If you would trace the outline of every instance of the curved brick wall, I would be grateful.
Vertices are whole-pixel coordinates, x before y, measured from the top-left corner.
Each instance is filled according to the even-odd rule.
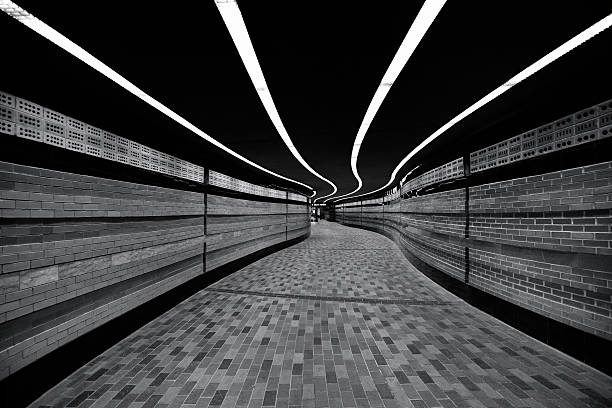
[[[608,340],[612,338],[612,161],[598,164],[498,182],[396,200],[386,205],[353,203],[344,208],[336,208],[336,220],[344,224],[373,229],[393,238],[400,246],[424,262],[458,281],[539,314]]]
[[[132,183],[0,162],[0,380],[61,346],[118,316],[206,272],[260,250],[295,238],[306,237],[310,232],[309,203],[282,199],[243,194],[221,188],[208,191],[204,185],[188,190],[177,182],[177,188],[165,188],[139,183]]]
[[[207,238],[206,267],[207,271],[215,268],[264,248],[302,236],[310,234],[310,211],[306,202],[298,204],[279,200],[269,202],[252,200],[219,195],[211,193],[207,195]]]

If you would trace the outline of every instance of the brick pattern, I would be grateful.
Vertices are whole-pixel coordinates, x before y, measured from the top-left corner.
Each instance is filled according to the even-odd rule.
[[[0,163],[0,379],[97,326],[203,273],[206,241],[208,270],[285,240],[307,235],[310,231],[309,206],[284,202],[264,202],[208,195],[207,238],[204,231],[205,197],[203,193],[144,185],[4,163]]]
[[[469,187],[469,238],[465,238],[465,188],[401,200],[401,216],[398,223],[397,214],[390,206],[363,207],[364,219],[346,215],[358,212],[360,207],[340,208],[341,222],[364,226],[398,234],[396,240],[417,257],[444,272],[462,281],[469,277],[469,284],[533,311],[589,332],[612,340],[612,161],[594,165]],[[469,266],[465,259],[466,247],[469,251]]]
[[[449,214],[443,215],[433,214],[403,213],[401,219],[401,221],[404,226],[409,226],[427,231],[443,233],[448,235],[463,236],[465,233],[465,214]]]
[[[299,214],[287,214],[287,231],[301,230],[309,227],[310,223],[310,219],[309,214],[305,213]]]
[[[286,217],[284,214],[266,215],[242,215],[234,216],[227,214],[229,215],[209,215],[207,219],[207,231],[208,235],[213,236],[220,233],[230,233],[230,232],[246,230],[253,228],[258,228],[270,225],[279,225],[284,224]]]
[[[211,194],[208,194],[207,199],[207,215],[215,216],[218,215],[228,215],[232,216],[239,215],[263,215],[286,214],[287,210],[287,204],[278,202],[268,202],[248,200]]]
[[[456,235],[463,236],[465,232],[465,191],[461,189],[457,189],[449,191],[414,197],[407,199],[401,200],[401,221],[404,226],[408,226],[434,232],[439,232],[451,235]]]
[[[345,223],[350,224],[355,224],[360,225],[362,221],[362,207],[353,203],[351,207],[347,207],[343,208],[343,214],[344,212],[343,218]]]
[[[207,194],[207,220],[208,226],[206,262],[206,269],[210,270],[264,248],[308,233],[310,227],[309,208],[306,204],[302,205],[273,202],[264,202]]]
[[[376,228],[384,230],[384,219],[377,214],[370,213],[362,214],[362,217],[356,219],[352,222],[350,222],[350,217],[348,224],[359,225],[366,227],[372,228]]]
[[[202,271],[202,257],[204,245],[204,194],[66,173],[4,163],[0,163],[1,237],[0,258],[1,271],[0,278],[0,374],[5,376],[91,328],[102,324],[105,318],[119,314],[154,295],[159,288],[175,286]],[[151,286],[150,294],[145,291],[129,299],[115,300],[107,305],[104,313],[88,311],[86,317],[75,317],[57,326],[47,323],[48,318],[35,318],[35,313],[51,307],[61,307],[62,303],[164,268],[200,257],[198,264]],[[24,340],[23,329],[45,324],[43,331],[32,330],[33,336]]]
[[[286,240],[291,240],[299,237],[303,237],[309,234],[310,232],[310,226],[306,227],[292,230],[288,230],[286,236]]]
[[[187,268],[174,275],[158,281],[141,289],[132,292],[115,300],[110,301],[89,311],[68,319],[60,324],[50,327],[39,334],[28,338],[12,346],[0,351],[0,379],[4,378],[56,349],[140,305],[188,281],[202,273],[202,263],[200,259],[200,263]]]
[[[367,233],[351,228],[339,227],[321,220],[314,233],[310,238],[262,260],[258,261],[210,286],[209,289],[251,290],[260,292],[289,295],[310,295],[324,297],[338,297],[364,300],[407,299],[435,302],[456,301],[455,297],[436,285],[423,285],[428,280],[424,275],[407,277],[403,270],[412,268],[396,245],[390,240],[377,234]]]
[[[502,252],[493,252],[470,249],[470,284],[476,287],[531,310],[569,325],[607,338],[612,338],[612,320],[610,316],[612,290],[605,286],[605,280],[599,277],[606,277],[609,282],[612,272],[604,272],[593,270],[574,268],[567,265],[534,261],[520,257],[506,255]]]
[[[286,212],[289,214],[304,214],[305,212],[305,205],[293,204],[287,204],[286,207]]]
[[[417,196],[402,200],[401,207],[401,212],[418,213],[462,213],[465,209],[465,192],[461,189],[458,189],[430,194],[423,196]]]
[[[463,237],[465,233],[465,192],[462,188],[448,191],[399,200],[384,207],[385,231],[397,234],[396,240],[401,241],[405,248],[440,270],[458,279],[463,280],[465,265],[465,251],[462,243],[457,243],[452,237]]]
[[[612,162],[485,185],[470,188],[470,236],[475,240],[484,240],[504,244],[488,250],[471,249],[471,283],[475,286],[542,314],[589,332],[612,339]],[[507,246],[526,248],[521,251],[508,251]],[[543,257],[539,254],[542,250],[547,254]]]
[[[10,320],[27,313],[121,279],[127,279],[145,268],[146,262],[203,245],[203,195],[201,194],[94,178],[7,164],[3,164],[0,176],[2,182],[0,193],[6,208],[2,210],[3,244],[1,248],[0,263],[2,267],[2,321]],[[148,218],[162,215],[185,217],[174,225],[164,219],[160,229]],[[136,228],[140,217],[148,217],[145,229]],[[100,218],[104,219],[113,218],[114,222],[110,227],[108,221],[96,222]],[[122,229],[122,221],[128,221],[127,230]]]
[[[361,211],[364,213],[377,213],[382,212],[382,205],[378,204],[380,205],[373,205],[375,206],[369,205],[365,205],[361,207]]]
[[[303,205],[291,204],[287,204],[287,239],[292,239],[308,233],[310,228],[310,207]]]
[[[243,257],[251,254],[267,247],[281,243],[287,240],[287,235],[284,228],[279,227],[276,232],[263,236],[254,236],[252,239],[230,245],[224,246],[218,249],[209,251],[207,246],[206,259],[206,270],[209,271],[216,268]]]
[[[612,163],[608,162],[590,166],[478,186],[470,188],[470,213],[471,221],[470,236],[497,242],[562,251],[612,255]]]
[[[389,212],[385,211],[384,215],[384,223],[385,229],[392,231],[400,231],[402,224],[402,214],[399,212]]]
[[[268,256],[223,279],[212,288],[200,292],[153,321],[82,367],[32,405],[36,407],[58,406],[81,407],[291,407],[552,407],[567,408],[583,406],[603,407],[612,405],[612,385],[610,378],[530,338],[454,297],[413,268],[389,239],[374,233],[320,221],[306,241]],[[409,302],[381,300],[398,297]]]
[[[401,212],[401,200],[398,199],[396,200],[385,204],[384,209],[385,207],[385,213],[394,213]]]
[[[400,239],[405,248],[415,255],[429,264],[446,273],[462,281],[464,280],[465,272],[465,253],[463,245],[459,245],[444,239],[423,235],[421,231],[408,227],[403,229]]]

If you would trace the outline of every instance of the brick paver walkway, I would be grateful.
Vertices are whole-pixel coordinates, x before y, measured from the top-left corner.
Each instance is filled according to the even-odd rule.
[[[524,335],[472,307],[425,278],[404,258],[392,241],[375,233],[320,221],[308,240],[259,260],[193,296],[88,363],[36,402],[33,406],[103,407],[508,407],[555,407],[612,406],[612,379]]]

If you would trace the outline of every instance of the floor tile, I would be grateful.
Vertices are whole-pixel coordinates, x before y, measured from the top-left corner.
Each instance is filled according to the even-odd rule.
[[[392,241],[378,234],[322,221],[313,226],[311,238],[259,260],[194,295],[89,362],[35,402],[32,406],[109,407],[351,407],[535,407],[612,406],[612,379],[536,341],[463,302],[419,273],[404,257]]]

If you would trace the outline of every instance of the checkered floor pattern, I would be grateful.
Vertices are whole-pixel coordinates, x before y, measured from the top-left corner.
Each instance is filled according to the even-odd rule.
[[[195,295],[143,327],[78,370],[32,405],[36,407],[330,407],[612,407],[612,379],[518,332],[458,299],[424,277],[406,260],[392,242],[379,234],[323,222],[314,225],[310,239],[278,252],[248,266]]]

